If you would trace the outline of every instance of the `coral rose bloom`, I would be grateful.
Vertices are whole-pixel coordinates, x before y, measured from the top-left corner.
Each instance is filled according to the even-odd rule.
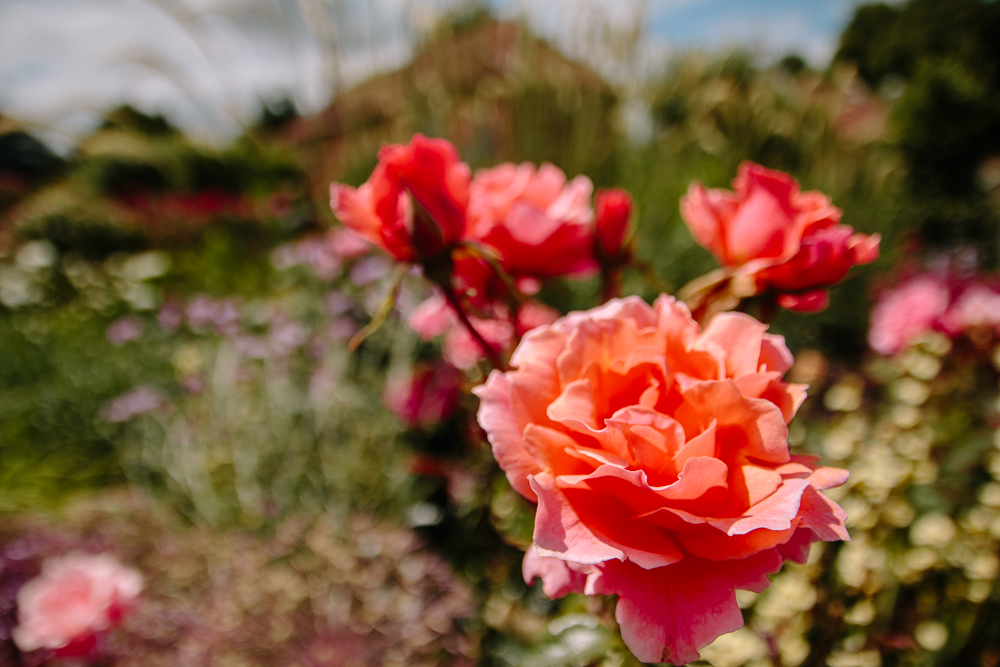
[[[626,644],[641,661],[684,663],[698,659],[698,650],[720,635],[743,626],[734,589],[761,591],[786,558],[803,559],[811,541],[848,539],[843,510],[820,492],[847,480],[847,471],[815,466],[811,457],[789,455],[786,426],[805,397],[805,386],[788,384],[781,379],[793,360],[781,337],[765,334],[765,326],[745,314],[718,314],[703,332],[683,304],[663,295],[652,308],[636,297],[613,300],[591,311],[574,313],[527,334],[511,358],[513,372],[494,372],[476,392],[482,401],[478,417],[513,488],[538,505],[533,540],[523,564],[526,581],[540,575],[546,594],[555,597],[571,592],[619,595],[616,613]]]
[[[73,552],[61,557],[51,558],[44,563],[41,575],[25,584],[19,591],[17,600],[19,624],[13,631],[13,639],[22,652],[43,649],[55,650],[58,655],[76,655],[89,653],[96,635],[116,625],[142,590],[142,579],[138,572],[124,566],[113,557],[105,554],[96,555]]]
[[[597,267],[593,255],[593,213],[589,202],[594,187],[587,177],[579,176],[568,182],[563,171],[547,163],[538,168],[528,162],[517,165],[506,163],[493,168],[477,171],[470,188],[468,236],[497,252],[505,269],[512,274],[520,276],[552,277],[584,273]]]
[[[788,174],[767,169],[754,163],[743,162],[733,183],[735,192],[718,189],[707,189],[699,183],[693,183],[681,201],[681,213],[697,242],[711,251],[722,265],[731,269],[752,295],[772,290],[782,293],[778,302],[787,309],[818,310],[826,306],[828,295],[825,288],[840,282],[853,265],[870,263],[878,257],[879,236],[855,233],[851,227],[840,224],[841,212],[820,192],[800,192],[798,183]]]
[[[465,231],[471,172],[451,143],[442,139],[430,139],[417,133],[407,145],[388,145],[379,150],[379,161],[368,181],[356,189],[339,183],[332,183],[330,187],[331,208],[343,224],[401,261],[412,261],[433,256],[447,249],[460,239]],[[419,204],[420,209],[415,210],[413,200]]]

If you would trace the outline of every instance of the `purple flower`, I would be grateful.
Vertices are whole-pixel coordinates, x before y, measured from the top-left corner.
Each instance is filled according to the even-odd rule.
[[[101,411],[101,416],[105,421],[113,423],[125,422],[137,415],[153,411],[159,408],[165,404],[165,397],[158,389],[148,386],[139,386],[109,401]]]
[[[181,324],[183,320],[183,314],[181,304],[175,299],[169,299],[163,305],[157,315],[157,320],[161,329],[166,332],[171,333],[177,329]]]
[[[111,344],[117,347],[121,346],[128,342],[137,338],[143,333],[144,327],[143,323],[139,318],[130,315],[117,319],[109,325],[106,331],[106,337]]]

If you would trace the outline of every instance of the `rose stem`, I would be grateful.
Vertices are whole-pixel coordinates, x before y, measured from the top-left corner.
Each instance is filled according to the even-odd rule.
[[[500,370],[505,370],[504,366],[497,353],[486,341],[480,333],[475,329],[464,310],[453,288],[449,283],[439,284],[448,303],[456,313],[460,321],[481,348],[494,367]]]

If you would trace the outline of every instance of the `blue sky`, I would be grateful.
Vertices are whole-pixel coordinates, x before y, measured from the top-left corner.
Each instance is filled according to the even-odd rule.
[[[96,123],[105,110],[126,101],[148,112],[160,112],[192,134],[210,140],[225,140],[258,112],[261,98],[291,96],[305,113],[321,109],[336,89],[405,63],[422,33],[446,10],[464,0],[0,0],[0,112],[21,120],[57,145],[69,146]],[[850,17],[856,2],[847,0],[488,0],[503,18],[525,17],[535,30],[568,53],[622,83],[656,75],[672,55],[683,49],[713,50],[743,48],[768,61],[794,51],[821,68],[835,52],[837,36]],[[622,34],[639,25],[638,56],[616,63],[612,47],[602,48],[600,25]]]
[[[817,65],[826,65],[836,48],[837,37],[850,20],[854,8],[858,3],[852,0],[652,0],[649,9],[650,17],[649,32],[676,48],[689,47],[715,49],[736,45],[759,49],[768,54],[796,52]]]

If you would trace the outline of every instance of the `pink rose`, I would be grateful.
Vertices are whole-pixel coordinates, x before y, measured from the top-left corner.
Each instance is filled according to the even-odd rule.
[[[512,372],[493,371],[486,384],[474,390],[481,400],[479,420],[513,488],[538,505],[533,541],[522,565],[527,582],[539,575],[545,591],[555,597],[569,592],[619,595],[616,613],[626,644],[641,661],[682,664],[697,659],[700,648],[743,624],[734,589],[761,591],[787,558],[802,560],[812,540],[848,540],[843,510],[820,492],[847,480],[847,471],[816,466],[812,457],[789,455],[787,424],[805,397],[805,387],[781,380],[794,361],[781,336],[765,334],[766,326],[743,314],[721,313],[702,331],[685,306],[664,295],[651,307],[638,298],[616,299],[590,311],[574,313],[527,333],[511,359]]]
[[[469,199],[470,169],[460,158],[452,143],[442,139],[431,139],[417,133],[407,145],[385,145],[379,152],[378,164],[367,182],[356,189],[339,183],[330,184],[330,206],[344,225],[387,252],[399,261],[413,261],[432,257],[451,247],[463,236],[466,226],[466,209]]]
[[[733,183],[734,191],[707,189],[699,183],[693,183],[681,201],[682,216],[698,243],[710,250],[722,265],[732,270],[741,290],[753,295],[772,290],[781,293],[780,305],[795,310],[819,310],[826,306],[826,288],[842,280],[851,266],[873,262],[878,256],[879,235],[856,234],[851,227],[839,224],[841,213],[821,192],[800,192],[798,184],[789,174],[770,170],[756,164],[743,162]]]
[[[506,163],[493,168],[477,171],[470,187],[468,237],[496,251],[506,271],[518,276],[552,277],[585,273],[597,267],[593,255],[593,213],[589,204],[593,186],[586,176],[579,176],[568,182],[564,173],[556,167],[547,163],[538,168],[528,162],[517,165]]]
[[[944,316],[942,324],[946,332],[955,335],[970,328],[979,327],[996,328],[1000,327],[1000,293],[981,283],[974,283],[969,286],[955,299]]]
[[[886,355],[897,353],[912,343],[923,334],[936,329],[948,308],[950,298],[949,289],[945,281],[926,273],[911,279],[884,294],[872,311],[868,341],[871,348],[880,354]]]
[[[19,624],[13,631],[13,638],[19,649],[26,652],[41,649],[50,649],[62,656],[86,654],[90,652],[98,635],[116,626],[133,604],[143,587],[141,575],[133,569],[124,566],[112,556],[105,554],[96,555],[74,552],[60,557],[50,558],[44,563],[41,575],[25,584],[19,591],[17,599]]]

